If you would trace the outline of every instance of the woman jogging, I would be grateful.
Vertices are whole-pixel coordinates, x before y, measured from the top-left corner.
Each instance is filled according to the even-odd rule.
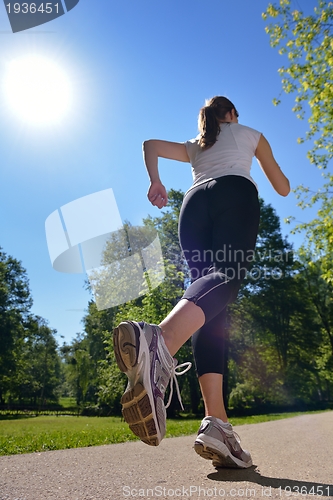
[[[168,201],[166,189],[161,182],[158,171],[158,157],[192,163],[193,185],[185,195],[179,218],[179,235],[180,243],[191,272],[192,282],[177,305],[158,326],[142,322],[124,321],[114,331],[114,349],[118,366],[128,377],[128,386],[122,398],[123,416],[133,432],[144,442],[150,445],[158,445],[165,435],[166,421],[164,394],[170,380],[176,379],[176,362],[173,357],[182,345],[191,337],[196,368],[205,408],[205,415],[194,444],[195,451],[204,458],[212,460],[215,467],[250,467],[252,462],[250,453],[241,448],[239,438],[228,421],[222,395],[223,373],[223,317],[227,305],[236,299],[238,291],[254,251],[260,218],[257,187],[250,174],[252,160],[255,156],[274,189],[282,196],[287,196],[290,190],[289,182],[274,159],[269,143],[260,132],[238,123],[238,113],[234,105],[225,97],[218,96],[209,100],[199,113],[199,136],[183,144],[152,139],[143,143],[144,160],[151,183],[147,197],[153,205],[163,209]]]

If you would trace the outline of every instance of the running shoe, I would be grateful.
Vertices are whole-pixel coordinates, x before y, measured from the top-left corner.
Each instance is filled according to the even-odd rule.
[[[177,362],[170,354],[166,346],[159,326],[142,322],[126,321],[121,323],[114,330],[113,338],[116,361],[120,370],[128,376],[128,384],[126,390],[121,399],[123,417],[134,434],[147,444],[153,446],[158,446],[165,434],[166,428],[166,409],[171,401],[173,390],[173,381],[175,381],[178,396],[183,410],[176,376],[184,374],[191,366],[191,362],[177,366]],[[164,406],[164,394],[171,379],[171,384],[168,404]],[[187,367],[181,372],[175,372],[177,368]]]
[[[234,468],[247,468],[253,465],[250,453],[240,447],[240,439],[237,433],[233,429],[231,424],[222,422],[221,420],[211,416],[207,416],[202,420],[194,446],[195,451],[202,457],[213,461],[213,466],[217,468],[221,467]]]

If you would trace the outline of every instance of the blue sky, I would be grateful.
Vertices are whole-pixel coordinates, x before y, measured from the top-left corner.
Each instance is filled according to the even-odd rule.
[[[145,139],[156,138],[182,142],[196,136],[198,111],[205,99],[217,95],[226,95],[234,102],[240,114],[239,122],[262,131],[271,144],[276,158],[294,188],[301,183],[315,188],[322,184],[320,173],[305,159],[309,144],[297,145],[297,137],[304,135],[307,123],[297,120],[292,111],[293,97],[284,95],[281,106],[273,107],[272,99],[279,96],[281,85],[277,69],[285,62],[276,50],[270,47],[261,14],[269,3],[265,0],[250,2],[246,0],[188,0],[113,2],[106,0],[81,0],[73,10],[58,19],[33,29],[13,34],[4,7],[0,6],[0,84],[1,88],[10,61],[18,57],[38,55],[56,63],[65,72],[73,90],[72,104],[63,120],[55,125],[37,126],[24,122],[10,111],[4,92],[0,94],[0,137],[1,159],[0,206],[0,245],[5,252],[20,260],[27,271],[34,303],[33,312],[43,317],[69,342],[82,328],[81,321],[90,296],[84,289],[84,275],[58,273],[52,267],[47,249],[44,225],[47,217],[63,205],[84,196],[109,188],[113,189],[122,219],[138,225],[147,214],[155,216],[161,212],[151,206],[146,198],[148,179],[142,160],[141,145]],[[309,220],[315,213],[299,211],[294,193],[284,199],[275,193],[254,161],[253,176],[265,201],[272,204],[281,218],[283,234],[288,235],[291,228],[283,223],[283,218],[293,214],[299,220]],[[160,164],[161,178],[166,187],[186,191],[192,182],[190,165],[162,160]],[[297,0],[295,8],[315,6],[315,0]],[[301,237],[287,236],[297,247],[302,241]]]

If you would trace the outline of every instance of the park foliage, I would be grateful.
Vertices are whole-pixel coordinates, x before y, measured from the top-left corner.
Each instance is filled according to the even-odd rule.
[[[333,153],[333,2],[325,0],[319,0],[315,8],[306,13],[294,7],[294,3],[289,0],[280,0],[278,4],[269,4],[263,15],[265,21],[270,21],[266,28],[272,47],[277,49],[283,58],[285,64],[278,70],[281,77],[283,92],[296,96],[293,110],[299,119],[307,118],[308,128],[305,137],[298,138],[298,143],[309,142],[308,158],[312,165],[322,170],[323,186],[317,192],[308,186],[300,185],[296,191],[299,200],[299,205],[303,208],[318,206],[318,215],[314,220],[296,226],[295,231],[304,231],[306,238],[305,245],[307,254],[311,256],[309,261],[310,265],[319,259],[322,270],[322,277],[329,282],[333,282],[333,223],[332,219],[333,207],[333,176],[330,169]],[[273,102],[278,105],[282,99],[276,97]]]

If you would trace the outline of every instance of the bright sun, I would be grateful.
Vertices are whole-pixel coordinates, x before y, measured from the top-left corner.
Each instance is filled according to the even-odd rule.
[[[69,83],[66,76],[56,64],[45,58],[33,56],[12,60],[8,65],[4,82],[4,86],[7,102],[12,110],[24,121],[37,124],[47,124],[57,122],[65,115],[69,108],[71,95],[71,91]]]

